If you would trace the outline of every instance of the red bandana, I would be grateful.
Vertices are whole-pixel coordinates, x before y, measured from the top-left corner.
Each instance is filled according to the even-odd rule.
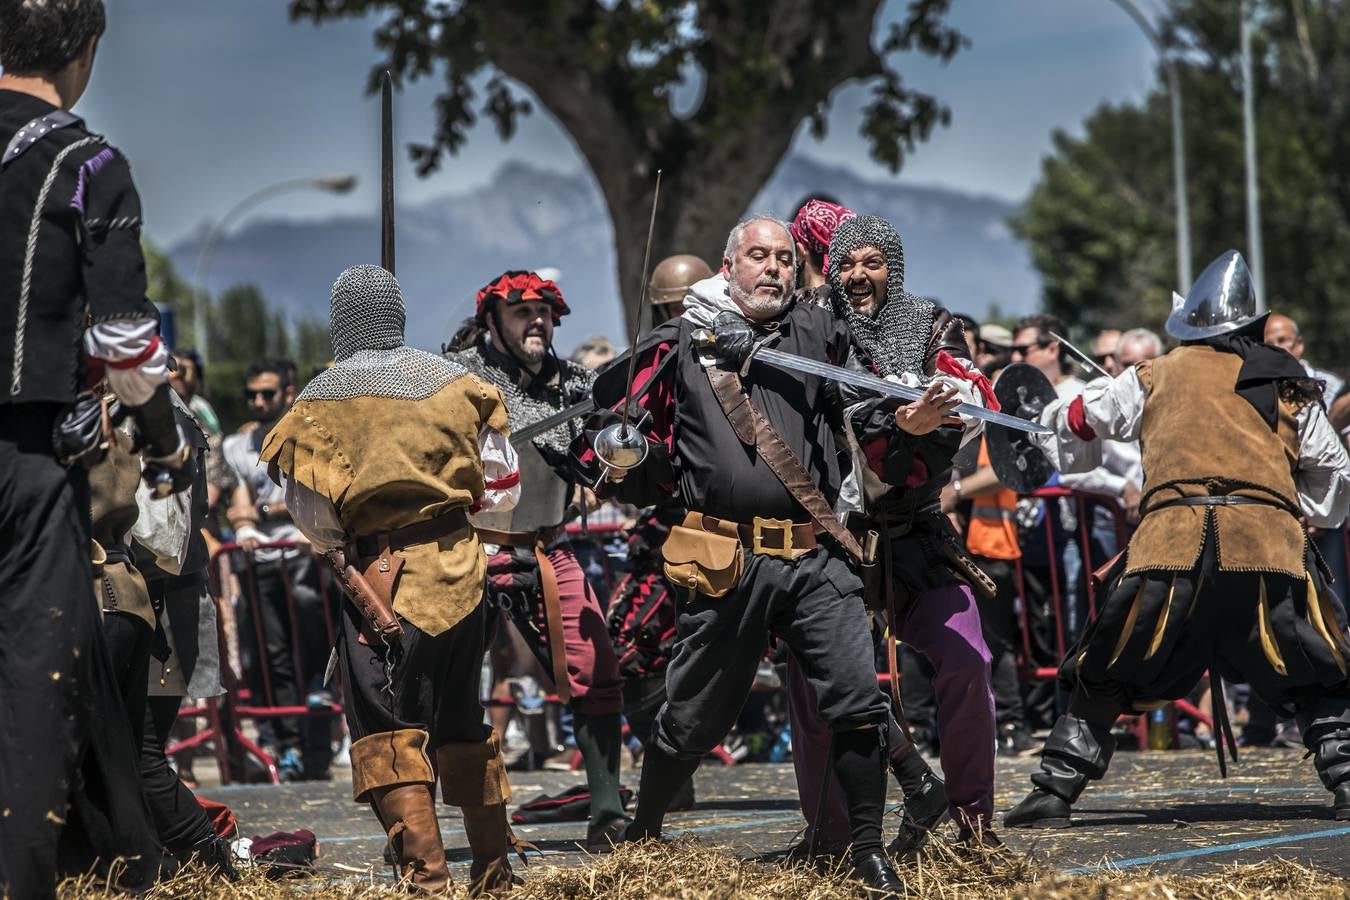
[[[810,252],[824,254],[824,270],[829,271],[828,251],[831,239],[836,228],[843,222],[856,217],[856,213],[845,207],[830,202],[813,199],[805,203],[797,213],[790,227],[792,237]]]

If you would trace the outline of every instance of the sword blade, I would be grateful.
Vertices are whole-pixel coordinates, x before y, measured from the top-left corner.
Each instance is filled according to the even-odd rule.
[[[754,360],[785,369],[804,372],[832,380],[864,388],[889,396],[911,401],[921,399],[925,389],[908,386],[805,357],[777,350],[761,349],[754,356]],[[952,408],[952,412],[978,419],[1012,429],[1034,433],[1050,433],[1050,429],[1042,424],[1000,412],[995,412],[973,404],[962,403]]]
[[[593,399],[588,398],[561,411],[515,431],[511,433],[510,440],[519,441],[531,440],[574,418],[585,416],[596,409],[596,405]]]
[[[387,69],[382,75],[381,97],[381,266],[393,275],[395,271],[394,213],[393,117],[392,106],[392,75]]]
[[[1049,331],[1050,336],[1061,344],[1069,353],[1077,358],[1084,367],[1090,368],[1101,375],[1112,378],[1107,372],[1087,354],[1065,338],[1053,331]]]

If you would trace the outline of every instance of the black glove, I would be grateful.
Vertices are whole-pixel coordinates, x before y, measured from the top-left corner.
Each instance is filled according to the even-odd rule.
[[[162,498],[191,488],[196,470],[191,447],[180,431],[169,392],[170,386],[166,383],[157,387],[150,400],[138,407],[132,407],[131,412],[136,421],[141,454],[144,462],[142,477],[158,498]]]
[[[197,464],[190,447],[185,442],[181,451],[169,457],[155,457],[143,456],[142,478],[158,500],[191,489],[195,479]]]
[[[105,422],[103,412],[103,399],[93,393],[81,393],[75,402],[66,408],[56,422],[53,431],[53,443],[57,460],[64,466],[80,465],[90,469],[105,457],[106,447]],[[127,416],[125,409],[117,400],[111,400],[108,407],[107,426],[114,428]]]
[[[756,335],[752,327],[744,318],[729,311],[723,311],[714,319],[713,326],[715,336],[714,349],[719,358],[739,366],[750,354],[755,345]]]
[[[149,401],[142,405],[130,408],[135,419],[144,455],[148,459],[152,458],[161,460],[180,455],[185,442],[179,429],[169,393],[171,388],[166,382],[157,387]]]

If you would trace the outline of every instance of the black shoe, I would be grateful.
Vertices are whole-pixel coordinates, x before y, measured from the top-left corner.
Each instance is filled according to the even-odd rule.
[[[1013,809],[1005,813],[1003,821],[1006,827],[1064,828],[1070,825],[1070,804],[1055,794],[1036,788]]]
[[[888,859],[882,851],[871,851],[854,860],[853,867],[853,877],[865,884],[865,893],[869,900],[898,900],[905,895],[905,886]]]
[[[945,787],[945,782],[935,773],[930,771],[923,776],[920,787],[906,794],[904,801],[904,815],[906,820],[919,828],[931,830],[943,823],[949,816],[949,802]]]
[[[977,828],[962,825],[952,848],[962,855],[977,857],[994,855],[1000,857],[1006,855],[1009,851],[993,829],[988,826]]]
[[[229,842],[216,834],[199,842],[192,847],[189,862],[214,871],[222,878],[228,881],[235,882],[240,880],[240,876],[234,865],[234,860]]]
[[[933,831],[950,819],[949,801],[943,780],[930,770],[923,776],[920,786],[906,794],[903,807],[903,815],[897,835],[886,850],[892,857],[903,858],[911,856],[924,846]]]
[[[1350,821],[1350,782],[1346,782],[1337,786],[1334,791],[1334,816],[1337,821]]]
[[[842,846],[819,842],[814,856],[811,855],[810,839],[805,837],[790,848],[766,854],[759,858],[765,862],[770,862],[789,867],[808,864],[823,872],[832,869],[847,854],[847,846]]]
[[[633,820],[625,815],[612,820],[606,824],[594,827],[589,827],[585,844],[585,849],[587,853],[598,854],[609,853],[619,844],[628,840],[627,831]]]

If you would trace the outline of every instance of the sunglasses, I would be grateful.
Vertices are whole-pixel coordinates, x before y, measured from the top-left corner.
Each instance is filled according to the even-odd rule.
[[[1093,355],[1093,360],[1099,365],[1104,365],[1109,360],[1113,360],[1116,358],[1116,354],[1112,353],[1106,353],[1108,354]]]
[[[1024,355],[1030,351],[1033,347],[1040,348],[1045,348],[1055,341],[1052,339],[1043,339],[1029,344],[1013,344],[1009,349],[1013,352]]]
[[[275,399],[278,393],[278,389],[260,389],[254,390],[245,388],[244,393],[245,400],[251,401],[257,397],[261,397],[265,401],[270,402]]]

